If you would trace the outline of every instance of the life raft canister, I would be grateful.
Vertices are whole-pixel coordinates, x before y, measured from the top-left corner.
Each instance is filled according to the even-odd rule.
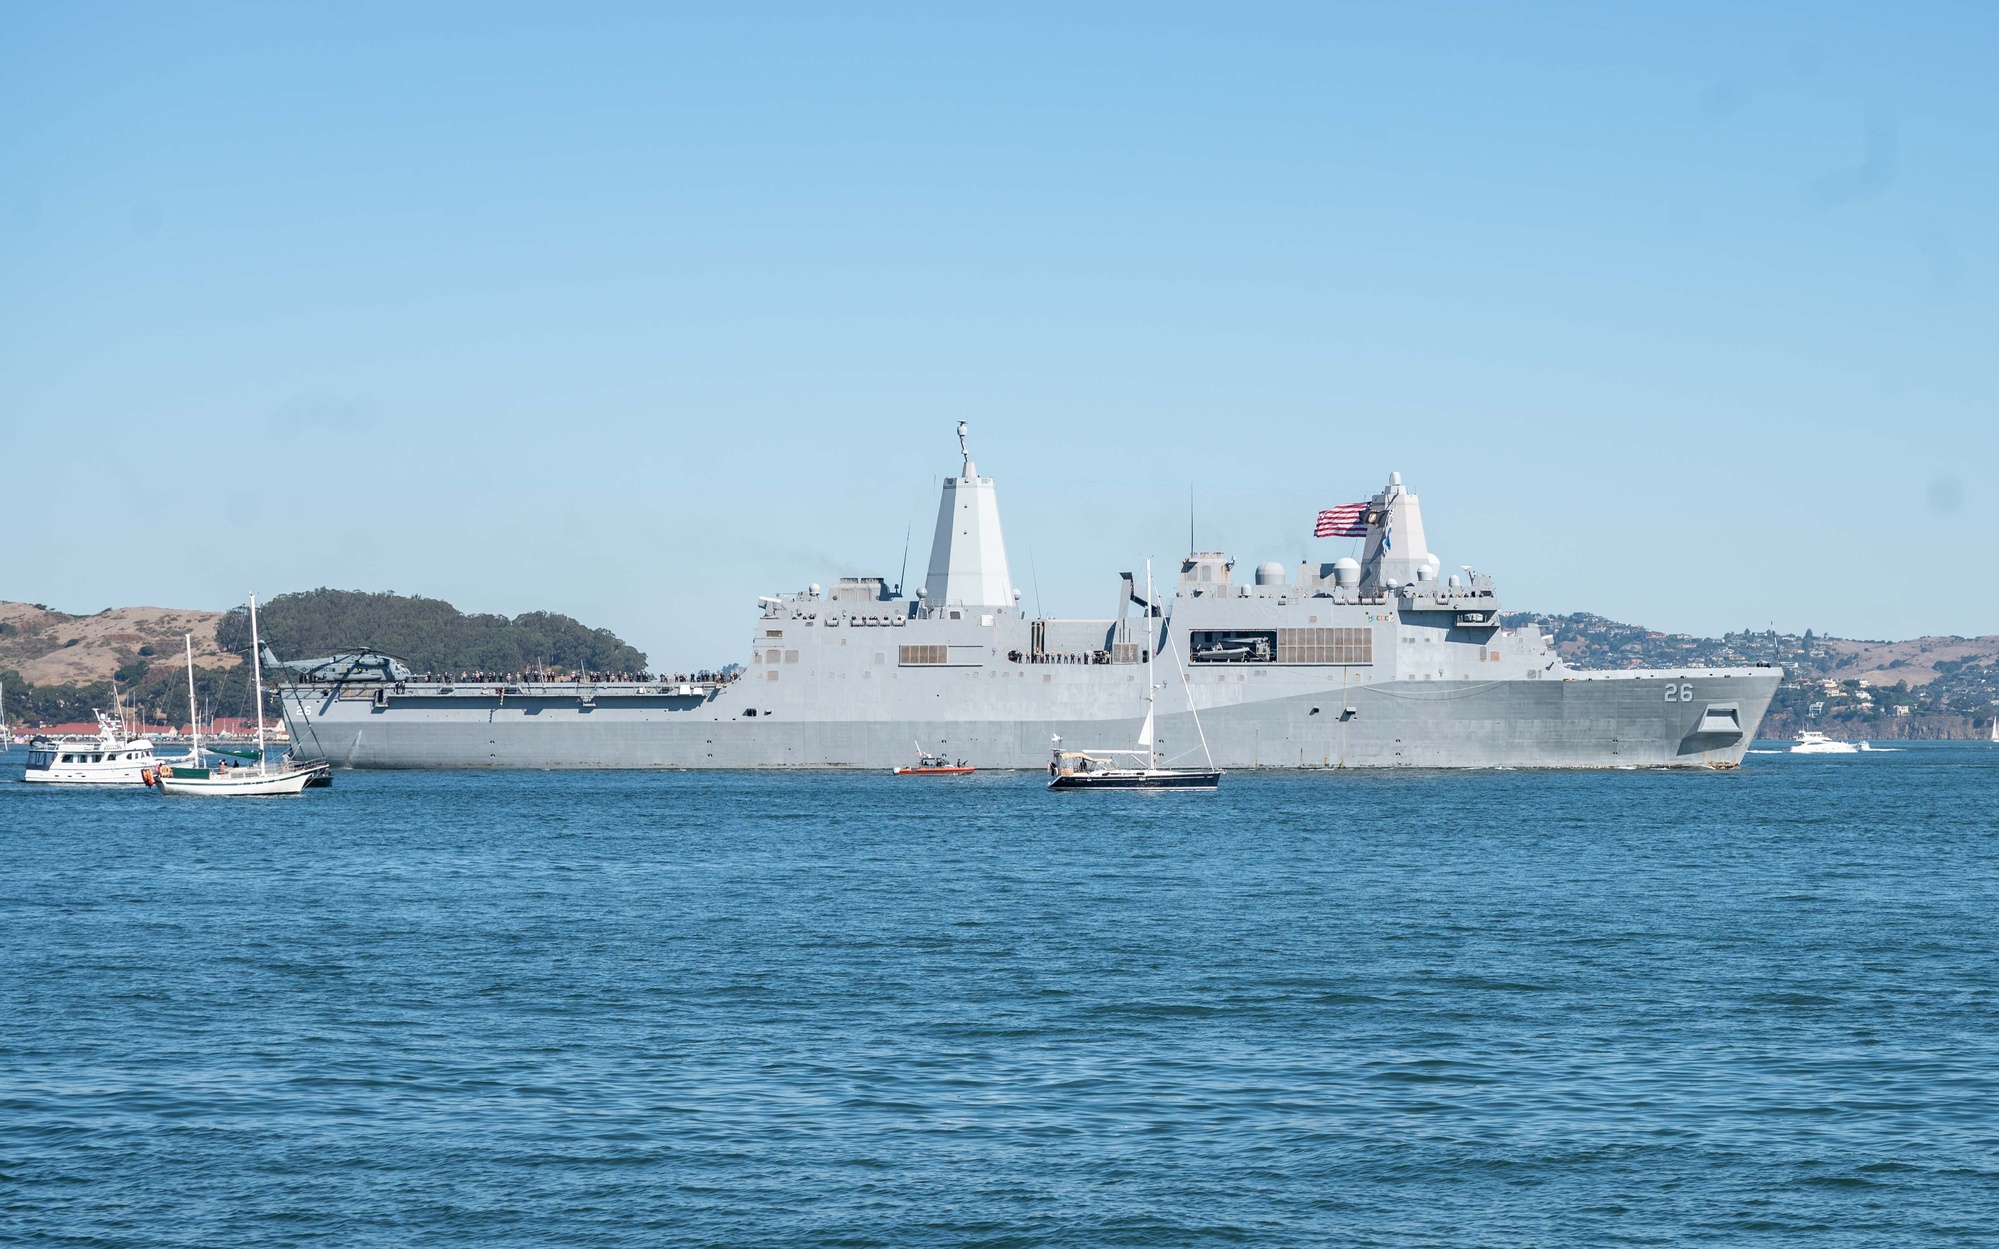
[[[147,787],[151,787],[155,784],[156,776],[155,771],[151,768],[144,768],[141,773],[143,782]]]

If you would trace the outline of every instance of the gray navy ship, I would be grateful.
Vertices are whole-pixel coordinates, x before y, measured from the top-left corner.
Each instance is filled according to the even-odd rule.
[[[1141,577],[1119,576],[1116,614],[1102,619],[1029,618],[1009,574],[995,480],[977,473],[960,424],[961,471],[944,481],[925,582],[911,598],[873,576],[758,599],[742,663],[711,679],[618,681],[418,678],[391,657],[361,653],[287,664],[281,702],[296,753],[352,768],[887,768],[908,761],[920,746],[990,769],[1043,769],[1056,739],[1088,749],[1131,745],[1146,710],[1147,657],[1155,659],[1158,751],[1165,760],[1206,757],[1222,768],[1732,767],[1739,763],[1777,688],[1781,668],[1574,671],[1535,628],[1504,628],[1493,580],[1483,573],[1439,579],[1440,561],[1428,548],[1418,497],[1394,474],[1380,492],[1340,516],[1341,533],[1364,538],[1363,556],[1296,567],[1267,562],[1242,581],[1226,553],[1191,552],[1153,602]]]

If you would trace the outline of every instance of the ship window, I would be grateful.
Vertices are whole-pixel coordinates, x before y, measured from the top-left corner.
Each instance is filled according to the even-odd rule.
[[[76,758],[74,754],[63,754],[60,761],[66,763],[75,762]]]
[[[1372,631],[1364,628],[1277,629],[1277,663],[1285,664],[1372,664]]]
[[[780,675],[777,671],[773,670],[767,672],[766,676],[768,681],[777,681]]]
[[[789,663],[795,663],[799,661],[799,656],[800,652],[797,650],[786,650],[784,656],[784,662]]]
[[[1204,582],[1208,582],[1212,581],[1212,566],[1204,564],[1200,566],[1199,575],[1199,579]]]
[[[774,664],[780,662],[781,656],[781,652],[775,649],[765,652],[765,663]]]
[[[899,664],[903,666],[940,665],[949,663],[949,649],[948,645],[929,644],[899,645]]]
[[[94,753],[89,756],[89,762],[103,762],[103,755],[100,753]]]
[[[957,620],[962,619],[962,612],[958,610],[951,610],[948,614],[948,618],[952,620]]]
[[[766,630],[765,635],[768,638],[782,638],[782,630]]]

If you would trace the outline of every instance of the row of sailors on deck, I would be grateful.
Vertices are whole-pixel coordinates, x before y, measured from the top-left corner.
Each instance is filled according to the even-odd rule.
[[[1009,662],[1035,664],[1111,664],[1113,655],[1107,651],[1099,651],[1079,653],[1047,653],[1037,652],[1025,653],[1016,650],[1007,652]],[[1138,662],[1145,662],[1148,657],[1144,651],[1139,651]]]
[[[631,673],[582,673],[560,674],[537,672],[504,674],[479,671],[460,674],[455,678],[447,674],[442,676],[427,674],[414,680],[430,683],[450,683],[454,680],[470,684],[497,682],[509,684],[602,683],[630,683],[635,684],[689,682],[727,683],[740,674],[704,671],[695,673],[653,674],[643,672]],[[406,682],[394,682],[394,692],[404,693]]]

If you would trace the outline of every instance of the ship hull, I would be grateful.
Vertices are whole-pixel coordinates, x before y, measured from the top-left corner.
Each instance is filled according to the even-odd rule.
[[[1075,671],[1067,689],[945,687],[849,705],[839,715],[817,714],[809,703],[744,714],[751,701],[744,681],[706,697],[542,697],[511,695],[346,699],[327,689],[294,686],[282,699],[287,724],[301,748],[342,768],[579,768],[631,769],[892,768],[907,761],[914,742],[984,769],[1044,769],[1053,737],[1104,749],[1136,741],[1144,713],[1135,689],[1108,684],[1117,669]],[[1170,764],[1228,768],[1508,768],[1731,767],[1739,764],[1777,686],[1779,669],[1737,669],[1688,673],[1594,673],[1549,679],[1388,681],[1355,686],[1327,673],[1279,683],[1251,698],[1247,679],[1192,687],[1200,718],[1162,706],[1158,719],[1161,756]],[[903,700],[921,704],[924,714],[896,714]]]

